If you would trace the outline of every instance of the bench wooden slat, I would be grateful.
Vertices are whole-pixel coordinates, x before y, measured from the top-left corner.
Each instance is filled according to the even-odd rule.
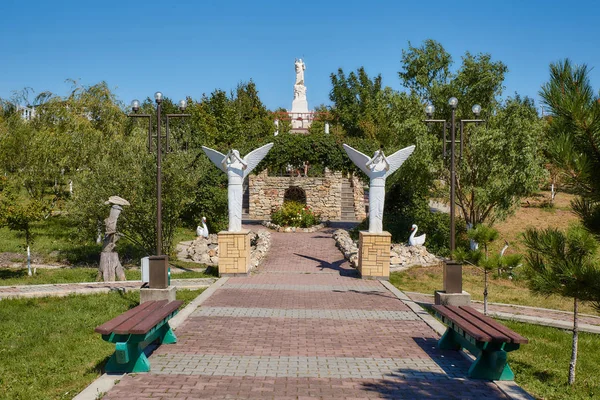
[[[493,342],[502,342],[511,343],[512,341],[511,337],[496,329],[487,322],[492,319],[481,314],[480,315],[485,318],[477,318],[461,307],[457,306],[447,306],[458,315],[475,326],[479,329],[487,334],[491,337]]]
[[[460,308],[474,317],[495,329],[511,339],[511,343],[522,344],[528,344],[528,339],[522,336],[503,325],[491,318],[482,314],[476,310],[471,307],[467,306],[461,306]]]
[[[112,319],[101,325],[95,328],[95,332],[105,335],[112,333],[115,328],[130,318],[134,316],[139,312],[145,309],[153,304],[155,302],[147,302],[139,305]]]
[[[145,334],[156,325],[165,318],[180,307],[184,303],[181,301],[173,301],[158,309],[153,312],[142,321],[135,326],[129,329],[129,333],[134,334]]]
[[[450,306],[442,306],[434,305],[433,308],[437,312],[453,321],[454,323],[471,336],[476,340],[483,341],[487,342],[492,340],[492,337],[467,320],[466,320],[451,309]]]
[[[118,334],[129,334],[131,329],[137,325],[155,311],[161,308],[166,304],[167,304],[167,300],[162,300],[160,301],[156,301],[148,307],[143,310],[116,327],[113,331]]]

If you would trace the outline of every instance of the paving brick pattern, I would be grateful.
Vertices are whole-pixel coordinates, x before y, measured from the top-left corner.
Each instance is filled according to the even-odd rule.
[[[322,310],[300,309],[283,309],[261,308],[214,307],[203,307],[193,313],[191,317],[245,317],[268,318],[292,318],[296,319],[301,318],[319,319],[348,320],[364,319],[371,320],[383,319],[392,320],[421,320],[413,311],[359,310]]]
[[[360,399],[375,398],[398,399],[497,399],[506,398],[492,382],[470,380],[465,378],[469,363],[457,352],[437,350],[438,335],[404,304],[376,281],[360,280],[335,246],[329,230],[315,233],[273,233],[271,250],[258,271],[250,276],[231,278],[186,319],[176,331],[178,343],[158,347],[150,357],[152,373],[125,376],[104,398],[111,400],[170,399],[242,399],[249,398],[272,399]]]

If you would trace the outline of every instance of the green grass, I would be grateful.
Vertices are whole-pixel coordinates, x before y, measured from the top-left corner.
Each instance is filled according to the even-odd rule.
[[[129,292],[124,294],[114,293],[93,295],[28,299],[1,300],[0,312],[0,399],[71,399],[101,374],[103,366],[114,349],[114,345],[103,341],[100,335],[94,332],[95,327],[137,305],[139,301],[139,292]],[[187,304],[204,290],[177,290],[177,298]]]
[[[92,241],[84,242],[77,238],[78,226],[64,216],[54,216],[32,224],[33,240],[31,247],[32,255],[37,263],[60,263],[68,265],[98,265],[101,250],[101,246]],[[5,227],[0,229],[0,253],[15,253],[10,261],[24,263],[26,258],[25,243],[24,235],[20,232],[10,230]],[[123,264],[139,266],[139,259],[145,255],[144,251],[123,237],[118,243],[117,250]],[[173,243],[177,244],[181,241],[195,239],[195,230],[181,227],[176,228]]]
[[[519,350],[509,353],[509,364],[515,374],[517,383],[537,398],[573,400],[600,398],[600,335],[580,333],[575,385],[571,387],[567,384],[569,364],[571,353],[572,332],[546,327],[516,322],[500,321],[505,325],[529,339],[530,343],[522,346]]]
[[[532,294],[527,287],[525,281],[493,278],[491,273],[489,277],[488,301],[494,302],[547,308],[566,311],[572,311],[572,300],[556,296],[548,297]],[[414,267],[401,272],[390,273],[390,282],[400,290],[431,294],[443,288],[443,270],[441,266],[435,267]],[[473,300],[483,300],[483,272],[475,267],[463,266],[463,290],[469,292]],[[596,315],[600,315],[598,311],[588,304],[582,303],[580,307],[580,312]]]
[[[0,286],[26,285],[45,284],[67,283],[88,282],[95,282],[97,277],[97,269],[92,267],[88,268],[68,268],[44,269],[38,269],[36,275],[28,276],[26,268],[12,269],[14,268],[0,268]],[[179,273],[172,273],[171,278],[176,279],[213,278],[213,275],[197,271],[186,271]],[[125,269],[127,280],[141,280],[141,270]]]

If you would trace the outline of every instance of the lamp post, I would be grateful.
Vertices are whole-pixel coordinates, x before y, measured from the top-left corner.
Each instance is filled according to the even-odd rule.
[[[157,197],[156,228],[157,233],[156,244],[156,256],[160,256],[165,258],[165,264],[168,265],[168,257],[162,255],[162,174],[161,165],[163,148],[161,140],[163,137],[161,133],[161,116],[163,97],[162,92],[156,92],[154,97],[156,104],[156,135],[154,136],[152,132],[152,118],[151,114],[139,114],[140,103],[137,99],[132,101],[131,106],[133,113],[127,115],[130,117],[137,118],[148,118],[148,151],[153,152],[153,138],[156,137],[156,147],[157,159],[156,163],[157,169],[156,186],[157,188],[156,193]],[[166,114],[165,147],[165,153],[170,152],[169,135],[169,118],[180,117],[188,117],[191,115],[181,113],[177,114]],[[177,106],[182,113],[186,108],[187,104],[185,100],[181,100]],[[152,287],[152,272],[151,277],[150,287]]]
[[[455,215],[456,165],[456,109],[458,105],[458,98],[452,97],[447,101],[452,110],[451,118],[450,122],[444,119],[432,119],[435,110],[434,106],[430,104],[425,107],[425,112],[428,118],[424,121],[428,124],[435,123],[443,123],[443,156],[447,157],[447,143],[450,142],[450,251],[454,252],[456,248]],[[464,126],[468,123],[476,123],[485,122],[479,116],[481,112],[481,106],[477,104],[472,107],[472,111],[475,115],[475,119],[463,119],[459,120],[460,130],[460,136],[459,140],[460,146],[460,157],[462,158],[464,147]],[[446,137],[446,132],[449,124],[451,133],[449,142]]]

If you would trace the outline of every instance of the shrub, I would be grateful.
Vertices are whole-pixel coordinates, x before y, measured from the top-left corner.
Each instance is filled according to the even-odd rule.
[[[282,226],[300,227],[305,228],[318,224],[320,221],[320,215],[314,213],[311,208],[301,203],[293,201],[287,201],[283,203],[282,207],[275,210],[271,215],[271,221],[276,224]]]

